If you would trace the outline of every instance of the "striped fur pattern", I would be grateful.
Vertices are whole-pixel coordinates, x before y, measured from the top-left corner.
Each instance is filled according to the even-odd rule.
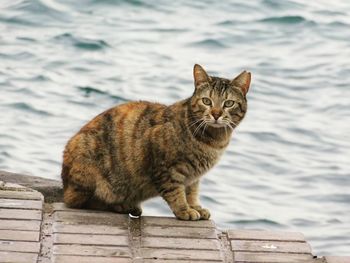
[[[107,110],[97,116],[89,122],[76,134],[70,139],[65,148],[62,170],[62,177],[64,189],[64,200],[67,206],[75,208],[86,208],[109,209],[119,213],[130,213],[137,216],[142,214],[141,202],[148,199],[159,195],[163,197],[177,218],[184,220],[190,220],[209,219],[210,215],[209,211],[201,206],[198,197],[200,177],[215,165],[229,143],[233,131],[243,118],[247,109],[246,95],[250,82],[250,73],[244,71],[239,76],[232,80],[209,76],[201,66],[195,65],[194,70],[195,90],[192,96],[168,106],[161,104],[143,101],[126,103]]]

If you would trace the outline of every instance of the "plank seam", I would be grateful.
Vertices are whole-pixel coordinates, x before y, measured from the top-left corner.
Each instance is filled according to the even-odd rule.
[[[129,216],[128,226],[129,234],[129,247],[131,251],[132,259],[133,263],[144,263],[141,250],[141,234],[142,236],[141,227],[141,218],[143,217],[133,217]]]
[[[227,232],[221,232],[218,234],[218,238],[220,246],[220,253],[222,257],[224,263],[234,263],[234,254],[231,247],[231,242],[229,241]]]
[[[49,263],[51,262],[53,246],[53,233],[52,235],[53,215],[52,206],[49,204],[44,204],[44,210],[42,222],[40,232],[40,241],[41,243],[40,250],[38,258],[37,263]]]

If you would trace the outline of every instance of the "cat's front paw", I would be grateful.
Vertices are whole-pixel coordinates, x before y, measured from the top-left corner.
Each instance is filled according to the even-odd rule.
[[[195,209],[200,215],[200,219],[204,220],[208,220],[209,219],[211,215],[209,210],[205,208],[200,207],[202,206],[196,205],[198,206],[191,206],[191,208]]]
[[[200,215],[200,219],[207,220],[209,219],[211,215],[209,210],[205,208],[199,208],[195,210],[198,211]]]
[[[175,215],[178,219],[182,220],[193,221],[199,220],[201,217],[200,213],[197,210],[190,208],[189,209],[181,211],[176,212]]]

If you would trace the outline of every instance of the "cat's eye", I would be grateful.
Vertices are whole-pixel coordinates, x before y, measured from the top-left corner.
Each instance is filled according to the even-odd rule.
[[[203,99],[202,97],[202,102],[206,105],[210,106],[212,103],[212,102],[209,98],[205,97]]]
[[[236,103],[232,100],[226,100],[224,103],[224,107],[228,107],[226,108],[231,107]]]

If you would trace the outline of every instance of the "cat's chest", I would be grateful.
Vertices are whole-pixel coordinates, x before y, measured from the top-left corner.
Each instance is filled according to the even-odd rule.
[[[209,170],[216,165],[223,153],[225,149],[206,149],[204,146],[204,149],[194,149],[183,159],[185,160],[187,184],[191,184],[193,181],[197,180]]]

